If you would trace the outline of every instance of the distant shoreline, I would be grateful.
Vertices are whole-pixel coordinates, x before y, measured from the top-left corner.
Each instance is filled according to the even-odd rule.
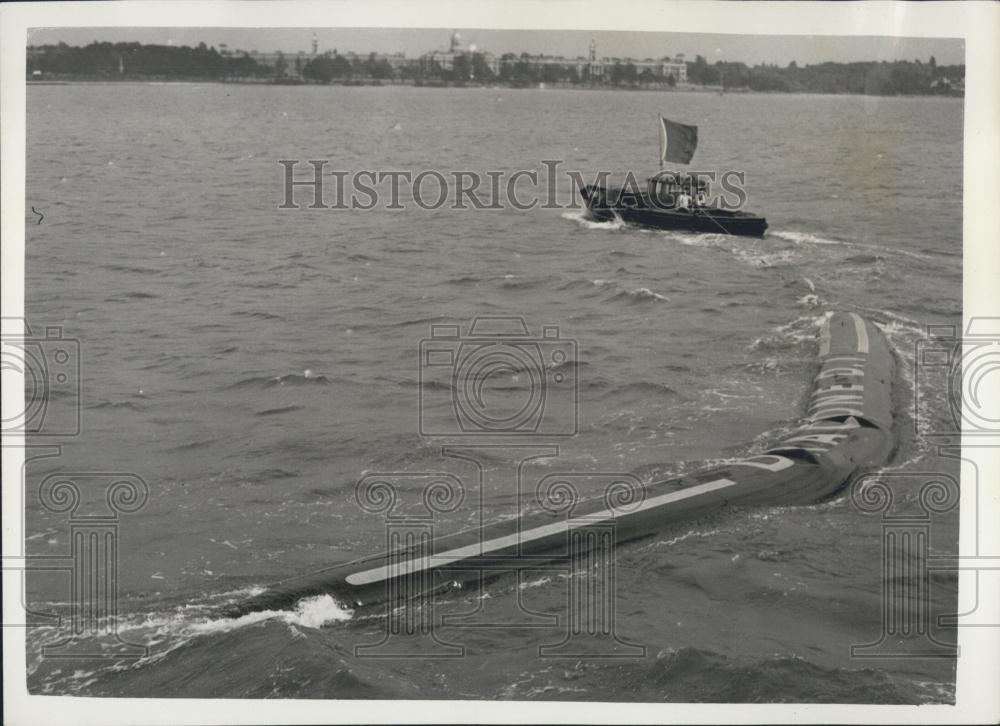
[[[884,94],[848,92],[844,91],[828,92],[814,90],[794,91],[772,90],[754,90],[747,87],[724,88],[710,85],[683,84],[672,87],[665,84],[628,86],[609,84],[574,84],[565,82],[529,84],[490,83],[486,84],[445,82],[426,82],[422,83],[405,80],[386,81],[352,80],[321,83],[296,81],[286,82],[276,82],[271,79],[221,79],[215,78],[127,77],[121,78],[54,74],[50,77],[41,79],[27,78],[25,84],[29,86],[78,85],[192,85],[196,84],[247,85],[269,87],[401,87],[466,89],[486,89],[523,91],[538,90],[563,90],[602,91],[715,94],[720,95],[803,95],[932,98],[964,98],[964,92],[908,93]]]

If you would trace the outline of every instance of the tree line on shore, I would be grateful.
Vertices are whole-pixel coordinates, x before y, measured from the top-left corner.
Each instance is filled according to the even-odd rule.
[[[695,62],[688,64],[688,81],[696,84],[720,86],[727,89],[746,89],[759,91],[864,94],[875,95],[919,95],[933,93],[947,94],[960,92],[964,87],[965,65],[939,66],[932,55],[926,63],[918,59],[912,61],[835,63],[831,62],[800,66],[794,61],[783,67],[765,64],[750,67],[743,63],[721,62],[710,64],[701,56],[696,56]]]
[[[46,74],[113,77],[117,76],[189,79],[217,79],[251,77],[263,78],[273,75],[275,69],[257,62],[247,54],[225,56],[201,43],[194,48],[185,46],[148,45],[135,42],[121,43],[96,42],[81,47],[68,45],[64,43],[28,48],[27,72],[41,71]]]
[[[273,64],[262,63],[246,53],[223,54],[201,42],[197,47],[95,42],[86,46],[48,45],[28,49],[28,72],[83,77],[169,78],[174,79],[307,81],[317,83],[372,81],[398,81],[416,83],[535,85],[539,83],[631,88],[676,86],[678,79],[671,74],[663,76],[647,67],[640,70],[629,60],[606,63],[600,76],[591,78],[588,64],[538,62],[527,54],[502,54],[496,72],[483,53],[455,53],[448,68],[432,57],[410,60],[395,66],[383,56],[328,53],[309,58],[277,54]],[[711,64],[700,54],[686,64],[687,84],[733,90],[891,95],[948,94],[960,93],[964,87],[965,65],[939,66],[932,55],[927,61],[827,63],[798,66],[794,61],[786,66],[719,61]]]

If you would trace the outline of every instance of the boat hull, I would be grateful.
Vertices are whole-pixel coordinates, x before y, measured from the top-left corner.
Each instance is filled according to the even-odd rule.
[[[653,229],[761,237],[765,234],[768,226],[765,218],[743,212],[734,212],[704,208],[689,211],[660,208],[640,199],[633,204],[608,202],[609,195],[604,187],[588,185],[581,190],[581,194],[591,214],[598,220],[609,221],[620,219],[629,224]]]

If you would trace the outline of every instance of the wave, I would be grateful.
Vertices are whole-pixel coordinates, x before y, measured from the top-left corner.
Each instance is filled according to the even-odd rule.
[[[235,311],[230,314],[237,317],[244,317],[263,320],[283,320],[282,316],[277,314],[260,311]]]
[[[621,700],[624,694],[634,701],[717,703],[848,703],[881,704],[954,703],[953,684],[895,679],[882,670],[869,667],[857,669],[819,665],[796,655],[777,653],[762,659],[727,655],[708,649],[687,646],[679,648],[664,647],[651,659],[626,660],[612,664],[597,659],[578,661],[572,669],[563,669],[559,678],[546,671],[521,673],[518,679],[501,689],[495,696],[506,699],[568,700],[566,693],[571,692],[570,700],[605,701]]]
[[[893,247],[824,237],[810,233],[795,231],[773,231],[768,234],[790,242],[797,245],[814,245],[837,246],[869,251],[873,254],[849,256],[848,261],[870,263],[868,258],[873,258],[871,262],[877,261],[878,257],[882,255],[895,255],[904,256],[925,261],[939,262],[942,256],[947,256],[939,253],[935,255]]]
[[[93,405],[87,406],[87,410],[106,410],[125,409],[135,411],[139,411],[144,410],[144,407],[132,401],[118,400],[120,401],[103,401]]]
[[[283,283],[276,281],[269,280],[267,281],[251,282],[245,283],[246,287],[254,289],[296,289],[296,285]]]
[[[612,258],[631,257],[633,258],[638,257],[642,257],[642,255],[632,252],[626,250],[622,250],[612,249],[606,253],[606,256]]]
[[[213,480],[224,481],[231,483],[235,482],[241,485],[246,484],[269,484],[281,480],[299,477],[299,472],[278,468],[268,468],[266,469],[254,470],[248,473],[236,472],[228,476],[222,474],[215,476]]]
[[[481,278],[473,275],[463,275],[458,277],[444,280],[442,284],[455,285],[478,285],[482,280]]]
[[[698,702],[766,703],[783,702],[907,703],[912,701],[884,672],[870,668],[854,669],[824,667],[793,655],[780,655],[756,659],[740,659],[703,649],[687,647],[660,651],[653,666],[640,667],[642,680],[669,689],[671,700],[688,700]]]
[[[126,302],[132,300],[137,300],[156,299],[158,296],[152,293],[140,291],[131,291],[110,296],[104,299],[105,302]]]
[[[585,210],[574,210],[561,213],[562,218],[576,222],[587,229],[616,231],[622,229],[626,226],[624,221],[617,216],[614,220],[606,221],[600,221],[595,219]]]
[[[163,270],[138,266],[132,266],[116,264],[108,264],[104,265],[100,265],[100,268],[114,272],[124,272],[138,274],[161,274]]]
[[[450,319],[443,316],[428,316],[418,318],[408,319],[386,325],[385,327],[392,328],[398,328],[417,325],[428,325],[447,322]],[[371,309],[371,311],[379,312],[380,314],[384,314],[384,311],[379,311],[376,309]],[[428,334],[430,334],[430,330],[428,327]]]
[[[210,447],[219,441],[219,439],[204,439],[202,440],[193,441],[167,449],[168,454],[187,452],[206,448]]]
[[[327,385],[332,382],[325,375],[316,375],[309,370],[305,370],[300,374],[288,374],[271,377],[257,376],[244,379],[224,388],[224,390],[236,390],[246,388],[255,388],[264,389],[279,386]]]
[[[652,302],[666,302],[670,300],[669,296],[663,294],[646,287],[637,287],[633,288],[625,286],[613,280],[597,278],[588,280],[573,280],[562,285],[560,291],[571,290],[602,290],[610,293],[609,301],[624,301],[629,303]]]
[[[646,381],[641,382],[636,382],[615,386],[609,391],[607,395],[618,397],[633,394],[644,396],[677,396],[678,392],[669,386],[661,383]],[[602,383],[600,387],[606,387],[607,383]]]
[[[500,288],[507,289],[517,290],[534,289],[543,286],[546,282],[545,278],[524,278],[509,274],[503,278],[499,284]]]
[[[125,673],[131,673],[136,677],[148,676],[150,666],[162,665],[174,652],[184,650],[189,656],[192,644],[203,640],[213,653],[220,647],[228,649],[228,645],[218,640],[219,636],[268,623],[284,623],[294,638],[303,636],[299,629],[319,629],[351,620],[354,612],[327,594],[300,599],[291,608],[257,612],[237,618],[219,617],[209,613],[222,605],[262,593],[264,588],[249,588],[234,592],[221,594],[224,598],[209,596],[201,603],[183,603],[167,612],[115,617],[112,625],[107,618],[102,621],[102,631],[113,632],[124,641],[144,643],[149,650],[145,656],[134,662],[115,662],[112,658],[105,661],[109,667],[89,671],[57,669],[39,673],[38,683],[32,684],[33,688],[41,687],[41,692],[78,692],[89,688],[100,681],[105,685],[111,684]],[[58,642],[66,636],[61,627],[40,627],[35,629],[29,641],[29,661],[29,677],[48,663],[41,657],[41,649],[48,644]],[[172,668],[159,674],[170,676]],[[150,695],[144,686],[143,695]]]
[[[874,264],[884,261],[881,256],[873,254],[856,254],[844,258],[844,262],[852,262],[862,264]]]
[[[590,280],[576,279],[565,283],[558,288],[559,291],[576,290],[591,290],[595,287],[601,287],[608,283],[604,280]]]
[[[767,234],[793,243],[798,245],[805,244],[830,245],[848,245],[852,243],[846,241],[830,238],[825,238],[811,233],[792,231],[782,231],[772,230]]]
[[[292,625],[309,628],[319,628],[338,622],[343,622],[351,619],[355,612],[336,601],[329,593],[301,599],[291,610],[271,610],[249,613],[237,618],[226,618],[210,619],[185,624],[185,629],[192,634],[205,634],[225,632],[272,620],[276,620]]]
[[[268,416],[277,415],[294,412],[299,410],[303,407],[294,405],[263,410],[253,414],[256,416]]]
[[[613,300],[627,300],[633,302],[660,301],[665,302],[671,299],[667,296],[663,295],[645,287],[631,289],[624,289],[614,296]]]
[[[664,236],[681,244],[690,247],[714,249],[730,253],[739,261],[755,268],[769,268],[793,265],[798,261],[799,254],[794,248],[776,249],[772,240],[769,245],[767,241],[755,240],[737,236],[713,233],[699,233],[665,232]]]
[[[815,344],[817,332],[832,313],[828,311],[817,315],[807,315],[798,317],[790,322],[773,327],[770,332],[753,340],[750,346],[750,350],[757,351],[779,350]]]
[[[750,246],[737,245],[731,248],[732,253],[742,262],[758,268],[770,268],[791,265],[797,260],[798,254],[793,250],[783,250],[763,252],[757,252]]]

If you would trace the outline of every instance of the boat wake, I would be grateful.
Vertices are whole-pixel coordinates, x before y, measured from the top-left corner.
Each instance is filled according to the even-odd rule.
[[[794,231],[772,231],[769,235],[797,245],[814,245],[839,246],[857,250],[864,250],[874,255],[895,255],[904,256],[925,261],[937,262],[940,258],[936,256],[893,247],[827,238],[809,233]],[[876,258],[869,257],[859,257],[853,261],[860,262],[874,262]]]
[[[328,594],[306,597],[299,600],[287,609],[275,609],[252,612],[237,618],[223,617],[218,614],[219,603],[230,603],[262,593],[264,588],[252,588],[208,597],[203,602],[180,605],[172,611],[145,614],[141,617],[125,616],[116,618],[113,628],[105,622],[104,629],[125,641],[145,644],[151,652],[138,663],[148,663],[159,659],[196,638],[226,633],[269,622],[283,623],[293,629],[300,628],[317,629],[352,620],[354,612]],[[44,647],[60,642],[65,638],[64,629],[57,627],[35,627],[28,645],[29,655],[34,651],[35,659],[29,657],[28,674],[34,672],[42,661],[41,653]]]
[[[587,229],[616,231],[626,227],[625,223],[620,217],[607,221],[599,221],[591,217],[586,210],[573,210],[562,213],[561,217],[576,222]]]

